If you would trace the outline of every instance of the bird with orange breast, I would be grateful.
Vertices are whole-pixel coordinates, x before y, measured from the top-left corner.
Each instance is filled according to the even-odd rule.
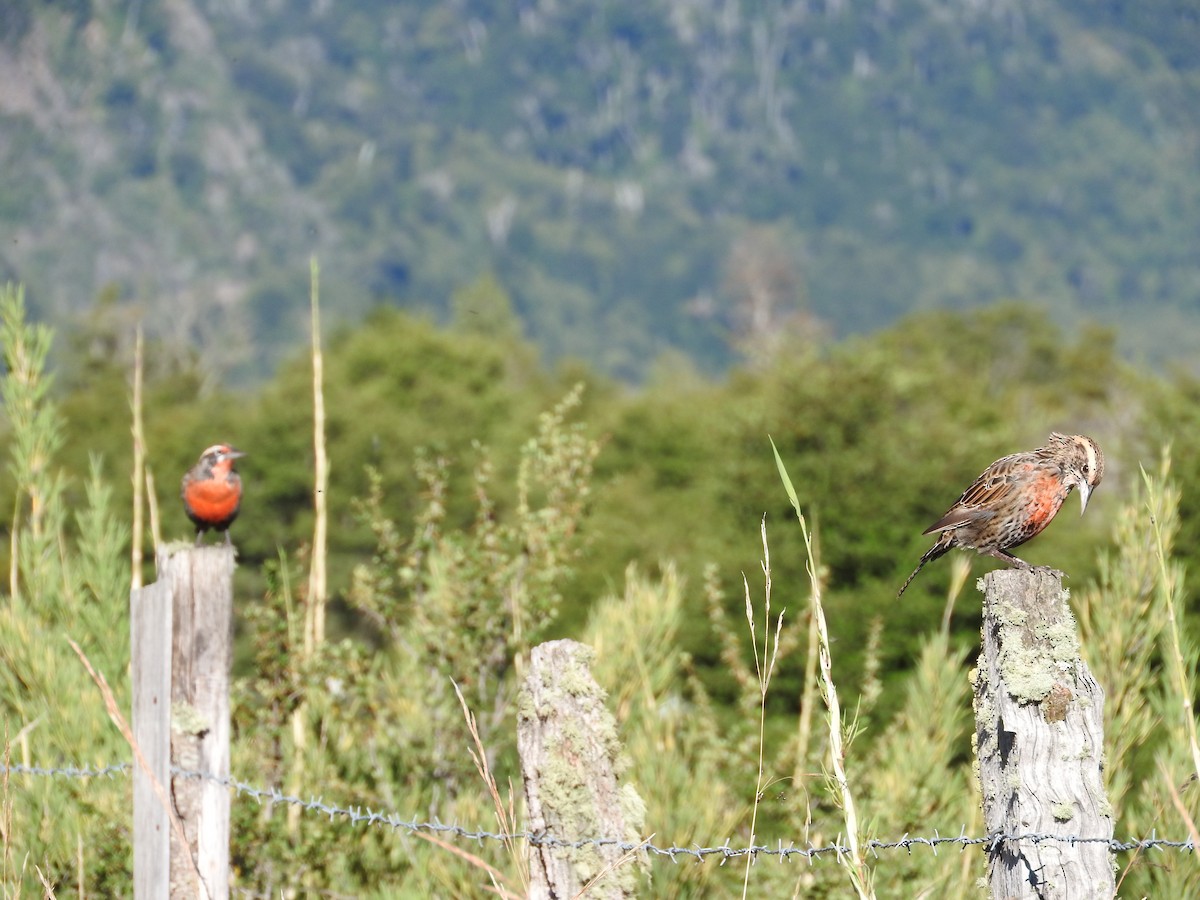
[[[918,566],[900,588],[897,598],[903,594],[924,565],[957,547],[968,548],[1004,561],[1013,567],[1051,571],[1048,567],[1034,567],[1008,552],[1040,533],[1056,515],[1073,488],[1079,490],[1082,514],[1085,510],[1092,492],[1104,476],[1104,456],[1095,441],[1085,435],[1066,435],[1055,432],[1051,434],[1045,447],[1004,457],[992,463],[966,490],[949,510],[923,533],[939,535],[935,544],[921,556]]]
[[[200,546],[203,534],[210,529],[224,532],[226,545],[232,544],[228,529],[239,513],[242,496],[242,485],[240,477],[234,468],[234,461],[246,455],[226,444],[218,444],[205,449],[197,463],[182,477],[181,494],[186,514],[197,527],[195,545]]]

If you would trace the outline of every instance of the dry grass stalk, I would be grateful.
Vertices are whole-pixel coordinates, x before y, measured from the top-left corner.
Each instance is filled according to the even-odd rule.
[[[846,830],[845,835],[849,859],[844,861],[838,853],[838,861],[846,866],[854,889],[862,900],[874,900],[871,873],[865,863],[860,849],[858,820],[853,796],[844,766],[844,756],[842,716],[836,688],[833,678],[829,635],[821,599],[821,579],[815,556],[814,542],[794,489],[777,449],[772,441],[772,447],[778,471],[800,525],[807,555],[806,567],[810,579],[812,610],[817,626],[819,650],[819,664],[823,697],[826,703],[830,756],[838,802],[842,809]]]
[[[528,863],[523,848],[513,836],[517,831],[517,826],[512,787],[510,782],[508,804],[504,802],[489,764],[487,755],[480,736],[475,716],[470,710],[457,683],[452,681],[453,687],[475,747],[469,751],[473,762],[491,797],[498,826],[503,836],[503,843],[516,871],[520,897],[528,894],[529,882]]]
[[[753,609],[748,582],[743,575],[746,615],[753,649],[759,696],[758,754],[756,783],[751,815],[749,846],[754,847],[759,807],[764,791],[764,769],[766,698],[779,651],[779,638],[783,620],[783,610],[779,614],[772,639],[770,616],[771,612],[771,576],[769,550],[766,532],[765,515],[761,525],[761,537],[763,548],[763,558],[761,564],[764,575],[764,615],[766,625],[763,636],[763,645],[760,654]],[[744,899],[748,893],[750,870],[755,857],[752,851],[747,854],[742,893]]]

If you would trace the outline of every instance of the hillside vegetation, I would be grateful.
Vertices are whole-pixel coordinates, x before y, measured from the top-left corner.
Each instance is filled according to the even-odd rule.
[[[327,310],[353,323],[382,301],[448,319],[452,297],[484,278],[500,284],[543,359],[581,358],[619,379],[641,380],[664,351],[680,351],[709,373],[763,351],[766,336],[784,344],[874,330],[909,312],[1015,298],[1040,305],[1071,335],[1089,318],[1114,327],[1121,352],[1154,362],[1200,354],[1200,176],[1200,27],[1191,5],[1178,0],[1039,2],[812,0],[565,3],[233,3],[217,0],[122,4],[13,0],[0,25],[0,275],[24,281],[37,316],[64,322],[110,285],[120,304],[177,346],[200,347],[207,374],[229,382],[265,376],[302,334],[305,260],[315,251],[325,263]]]

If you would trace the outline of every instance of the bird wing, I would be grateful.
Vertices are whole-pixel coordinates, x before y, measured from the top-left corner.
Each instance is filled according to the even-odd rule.
[[[945,531],[993,517],[998,509],[1003,508],[1016,485],[1028,471],[1037,464],[1031,453],[1020,453],[1004,457],[991,464],[963,493],[953,506],[939,519],[922,533],[927,534]]]
[[[950,530],[972,522],[976,522],[990,518],[995,514],[993,510],[979,509],[965,509],[956,505],[922,533],[926,535]]]

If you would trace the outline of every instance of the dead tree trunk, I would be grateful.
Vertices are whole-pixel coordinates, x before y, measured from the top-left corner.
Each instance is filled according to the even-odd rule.
[[[976,742],[986,831],[995,841],[988,845],[990,894],[993,900],[1093,900],[1115,896],[1114,871],[1109,844],[1114,827],[1103,780],[1103,691],[1079,655],[1078,630],[1059,577],[1011,569],[992,572],[982,580],[985,594],[981,652],[975,679]],[[1052,837],[1042,841],[1025,835]]]
[[[224,900],[228,897],[230,801],[228,787],[211,779],[172,773],[172,769],[229,778],[229,681],[232,652],[232,579],[235,552],[228,546],[186,548],[173,554],[159,553],[157,582],[132,593],[132,664],[134,687],[133,729],[136,740],[165,792],[187,840],[184,846],[148,775],[135,766],[135,896],[139,898],[210,898]]]
[[[596,900],[634,897],[640,871],[646,864],[644,853],[624,851],[619,844],[637,844],[644,821],[645,806],[631,784],[621,784],[620,746],[614,718],[604,705],[605,695],[589,673],[592,649],[571,640],[547,642],[532,649],[530,670],[520,693],[518,708],[518,744],[528,810],[528,830],[537,837],[530,842],[530,900],[558,900],[575,897],[594,880],[586,895]]]

